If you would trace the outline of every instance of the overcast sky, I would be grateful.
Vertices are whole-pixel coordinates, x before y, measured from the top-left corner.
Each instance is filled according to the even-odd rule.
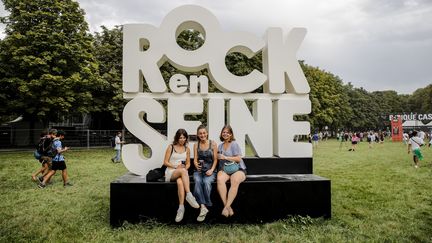
[[[395,90],[400,93],[411,93],[417,89],[432,83],[432,0],[286,0],[208,0],[196,1],[166,0],[79,0],[80,5],[85,11],[91,32],[100,31],[101,24],[110,27],[127,23],[145,23],[159,26],[162,20],[169,11],[184,4],[195,4],[209,9],[218,19],[223,29],[227,31],[247,31],[262,37],[268,27],[282,27],[286,33],[293,27],[305,27],[309,31],[296,56],[310,65],[317,66],[338,76],[346,83],[350,82],[357,87],[362,87],[369,91],[382,90]],[[5,10],[0,5],[0,14],[4,16]]]

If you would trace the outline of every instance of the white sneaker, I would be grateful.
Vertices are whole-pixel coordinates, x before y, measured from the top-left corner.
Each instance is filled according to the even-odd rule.
[[[186,201],[194,208],[198,208],[200,207],[195,198],[191,193],[190,193],[186,195]]]
[[[186,210],[182,209],[179,208],[177,211],[177,214],[175,218],[175,222],[177,222],[177,223],[181,221],[182,221],[182,220],[184,216],[184,211]]]
[[[209,211],[206,207],[202,207],[200,211],[200,213],[198,217],[197,216],[197,221],[200,222],[204,221],[206,216]]]

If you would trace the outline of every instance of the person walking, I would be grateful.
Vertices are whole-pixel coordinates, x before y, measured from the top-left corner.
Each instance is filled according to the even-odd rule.
[[[124,144],[124,141],[121,140],[122,134],[122,132],[118,131],[115,138],[115,145],[114,149],[116,153],[114,157],[111,158],[111,161],[114,163],[120,163],[121,161],[121,152],[122,144]]]
[[[63,183],[64,187],[72,186],[73,185],[69,181],[65,159],[63,155],[63,153],[69,150],[69,147],[64,147],[63,149],[63,145],[61,140],[63,140],[66,134],[63,130],[59,130],[56,137],[53,141],[53,148],[57,154],[53,157],[52,162],[52,167],[51,169],[45,177],[44,175],[43,181],[39,183],[38,187],[43,188],[47,187],[46,186],[47,181],[49,181],[51,177],[55,174],[57,170],[61,170],[62,171],[62,175]]]
[[[423,160],[423,156],[421,152],[420,147],[424,145],[424,141],[419,137],[416,135],[418,135],[417,131],[413,131],[411,135],[412,135],[408,142],[408,155],[412,150],[413,155],[413,159],[414,165],[415,168],[419,168],[419,160]]]
[[[350,150],[349,148],[349,151],[355,151],[357,145],[359,140],[359,138],[356,133],[353,133],[351,138],[351,142],[352,146]]]
[[[57,131],[56,129],[49,129],[51,130],[47,134],[43,133],[38,144],[37,152],[39,155],[39,162],[41,163],[42,167],[34,173],[32,175],[32,179],[34,182],[38,182],[43,181],[43,177],[48,173],[51,166],[52,155],[50,154],[52,150],[52,143],[54,138],[56,137]],[[41,174],[41,176],[37,175]]]
[[[315,132],[312,136],[312,143],[314,148],[318,148],[318,142],[320,139],[318,132]]]

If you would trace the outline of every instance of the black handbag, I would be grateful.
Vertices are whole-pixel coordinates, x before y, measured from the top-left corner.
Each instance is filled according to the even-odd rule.
[[[149,182],[154,182],[163,181],[164,174],[165,170],[164,165],[162,168],[158,168],[150,170],[147,174],[146,177],[146,181]]]

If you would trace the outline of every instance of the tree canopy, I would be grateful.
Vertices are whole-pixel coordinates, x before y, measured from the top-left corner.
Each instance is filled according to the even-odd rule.
[[[9,16],[1,18],[1,22],[6,24],[6,37],[0,42],[0,85],[2,89],[0,101],[4,104],[0,111],[1,116],[11,114],[22,115],[31,121],[40,120],[44,122],[60,120],[63,115],[86,113],[102,108],[95,104],[95,98],[93,94],[105,81],[98,77],[98,65],[93,56],[92,36],[88,32],[88,26],[84,18],[84,11],[79,7],[78,3],[71,0],[54,1],[50,0],[3,0],[4,8],[10,12]]]

